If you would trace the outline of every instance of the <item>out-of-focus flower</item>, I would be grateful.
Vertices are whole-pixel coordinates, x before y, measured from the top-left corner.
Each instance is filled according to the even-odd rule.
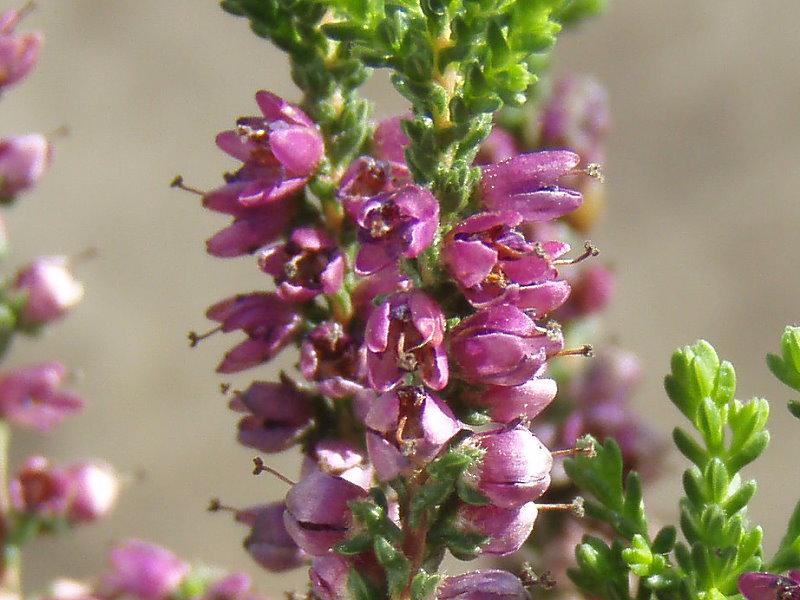
[[[749,600],[795,599],[800,596],[800,570],[789,571],[788,576],[783,576],[761,572],[747,572],[740,576],[738,582],[738,590]]]
[[[400,258],[413,258],[419,256],[432,242],[439,223],[439,202],[428,189],[414,184],[407,184],[395,190],[381,193],[368,199],[353,201],[346,204],[348,212],[358,226],[358,237],[360,245],[355,264],[356,271],[362,274],[370,274],[392,265]]]
[[[421,387],[402,387],[383,394],[373,404],[365,420],[368,430],[366,440],[370,459],[382,481],[388,481],[419,467],[434,458],[445,444],[463,427],[444,402]]]
[[[314,595],[321,600],[344,600],[348,597],[347,580],[351,566],[347,559],[337,554],[328,554],[315,558],[309,571],[309,576]]]
[[[600,264],[591,264],[578,271],[575,276],[570,278],[572,291],[568,300],[558,313],[558,318],[564,320],[593,314],[604,311],[609,303],[614,291],[614,276],[612,272],[607,266]]]
[[[15,511],[43,519],[66,518],[73,491],[71,478],[65,469],[52,466],[46,458],[41,456],[36,456],[27,459],[19,470],[14,479],[9,482],[9,495],[11,503]]]
[[[568,151],[543,151],[541,152],[522,154],[501,162],[482,167],[481,194],[483,205],[490,210],[514,211],[520,214],[525,221],[538,222],[547,221],[561,217],[576,209],[582,202],[581,192],[558,186],[559,179],[571,173],[580,162],[579,155]]]
[[[310,398],[302,392],[287,378],[283,378],[281,382],[254,382],[243,392],[239,394],[231,401],[230,406],[235,411],[247,413],[239,422],[238,431],[238,439],[241,444],[268,453],[279,452],[293,446],[301,435],[311,426],[313,417],[313,406]]]
[[[31,366],[18,368],[0,375],[0,415],[17,425],[37,429],[41,431],[49,431],[66,417],[79,411],[83,406],[83,400],[72,392],[60,389],[67,375],[67,368],[62,364],[54,361]]]
[[[262,250],[259,255],[259,264],[262,270],[274,276],[278,295],[285,300],[296,302],[308,301],[321,294],[334,294],[342,285],[345,267],[345,258],[329,235],[319,228],[303,227],[293,230],[287,242],[271,246]]]
[[[503,427],[475,435],[469,442],[476,445],[485,452],[478,468],[468,471],[464,476],[466,484],[474,487],[488,498],[493,505],[502,508],[514,508],[537,499],[546,491],[550,484],[550,474],[553,464],[552,454],[528,429],[520,425],[512,427]]]
[[[52,159],[52,146],[44,136],[39,134],[27,134],[0,139],[0,200],[7,200],[34,187],[43,177]],[[0,35],[0,55],[2,52],[2,35]],[[0,80],[3,74],[0,70]]]
[[[19,314],[20,323],[25,326],[37,327],[64,317],[83,298],[84,288],[73,276],[69,268],[69,259],[64,256],[49,256],[39,258],[19,271],[12,286],[14,290],[25,295],[25,299]]]
[[[253,508],[245,512],[252,513],[251,531],[244,541],[244,547],[253,559],[260,565],[269,571],[280,572],[294,568],[303,564],[307,558],[306,553],[298,547],[285,528],[283,514],[285,510],[285,502],[277,502]]]
[[[461,377],[470,382],[504,386],[519,386],[542,371],[547,358],[563,350],[563,337],[559,329],[540,327],[526,314],[515,306],[503,304],[491,306],[478,312],[463,320],[453,331],[450,341],[451,356],[459,366]]]
[[[365,341],[368,351],[367,359],[369,382],[376,391],[386,391],[399,384],[405,374],[419,369],[420,375],[425,384],[436,391],[447,386],[449,373],[446,353],[443,345],[445,324],[441,308],[422,291],[394,294],[370,314],[365,331]]]
[[[475,164],[480,165],[484,165],[501,162],[516,156],[519,152],[517,142],[512,134],[498,125],[495,125],[490,134],[482,144],[476,157]]]
[[[367,498],[367,491],[349,481],[317,471],[312,473],[292,487],[286,498],[286,509],[284,516],[286,529],[299,547],[313,556],[325,555],[332,546],[345,538],[352,523],[352,517],[348,502]]]
[[[318,471],[339,477],[366,489],[371,488],[374,471],[373,466],[367,459],[363,452],[354,445],[342,440],[334,439],[324,439],[315,443],[310,451],[306,455],[302,466],[301,477],[306,477],[314,471]]]
[[[509,572],[500,570],[480,570],[446,578],[438,588],[436,594],[437,600],[529,600],[529,597],[519,578]]]
[[[36,65],[43,42],[43,36],[40,32],[17,33],[13,32],[20,20],[21,12],[13,9],[3,12],[0,16],[0,92],[26,77]]]
[[[174,592],[189,572],[189,565],[167,549],[139,540],[127,540],[113,548],[110,554],[110,569],[102,578],[100,584],[101,596],[130,595],[145,600],[162,600]]]
[[[70,522],[92,522],[108,514],[115,504],[119,494],[120,486],[119,477],[111,467],[105,464],[89,462],[83,462],[70,466],[67,471],[72,487],[72,493],[68,516]]]
[[[385,119],[379,122],[376,127],[373,138],[373,153],[378,159],[396,162],[397,163],[405,163],[404,151],[409,146],[410,142],[408,138],[402,129],[402,122],[409,119],[410,115],[404,116],[397,116]]]

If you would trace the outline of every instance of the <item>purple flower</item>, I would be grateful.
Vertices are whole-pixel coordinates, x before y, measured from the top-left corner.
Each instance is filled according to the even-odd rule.
[[[252,584],[251,579],[247,574],[240,572],[236,572],[225,576],[208,585],[200,600],[254,600],[258,597],[251,592]]]
[[[446,353],[443,344],[445,324],[441,308],[423,292],[413,291],[394,295],[371,313],[367,322],[365,332],[365,343],[368,350],[367,362],[370,385],[377,391],[386,391],[399,384],[406,373],[419,369],[421,378],[427,386],[435,390],[443,389],[447,384],[449,372]]]
[[[492,420],[499,423],[507,423],[519,417],[532,420],[540,414],[555,398],[557,391],[557,386],[555,380],[546,378],[534,377],[521,385],[512,387],[504,386],[486,386],[484,390],[470,395],[469,400],[471,404],[486,408]]]
[[[287,531],[301,549],[313,556],[325,555],[332,546],[345,538],[352,524],[352,517],[348,504],[349,502],[366,498],[368,494],[363,488],[343,479],[320,472],[314,472],[291,488],[286,498],[286,510],[284,514],[284,520]]]
[[[470,572],[460,575],[446,578],[437,590],[436,600],[529,600],[529,597],[519,578],[509,572],[500,570],[483,570]]]
[[[489,210],[515,211],[519,213],[524,221],[540,222],[559,218],[579,207],[582,201],[581,194],[576,191],[557,186],[559,179],[572,172],[581,160],[577,154],[567,151],[544,151],[542,152],[522,154],[504,161],[482,167],[481,192],[483,204]]]
[[[363,452],[352,444],[342,440],[332,439],[325,439],[315,443],[313,447],[305,457],[302,465],[301,476],[306,477],[313,472],[318,471],[339,477],[368,490],[372,484],[374,472],[373,466],[367,460]]]
[[[551,453],[528,429],[520,425],[509,428],[505,427],[496,429],[475,435],[470,441],[486,452],[478,468],[465,474],[465,482],[485,495],[493,505],[502,508],[514,508],[537,499],[546,491],[550,484],[550,474],[553,464]]]
[[[249,339],[235,347],[227,353],[216,370],[221,373],[231,373],[244,370],[270,360],[294,338],[300,328],[301,320],[294,307],[275,294],[263,292],[254,292],[247,294],[239,294],[219,302],[209,308],[205,316],[221,324],[219,329],[224,332],[241,330],[247,333]]]
[[[749,600],[773,600],[780,599],[793,600],[800,597],[800,570],[789,571],[788,576],[783,576],[761,572],[746,572],[738,578],[738,590]]]
[[[274,277],[278,295],[287,301],[300,302],[310,300],[320,294],[335,294],[342,285],[345,267],[345,258],[334,241],[321,229],[309,227],[294,229],[286,243],[271,246],[262,250],[259,257],[259,264],[262,270]]]
[[[368,429],[366,439],[370,460],[375,467],[381,481],[388,481],[419,467],[433,459],[454,434],[463,427],[444,402],[421,387],[402,387],[383,394],[373,404],[365,420]]]
[[[79,411],[83,406],[83,401],[74,393],[59,389],[67,375],[67,368],[59,362],[49,362],[27,367],[21,367],[0,376],[0,415],[17,425],[44,431],[49,431],[66,417]]]
[[[389,160],[379,160],[369,156],[362,156],[352,162],[342,178],[338,192],[339,197],[351,210],[356,210],[359,205],[368,199],[379,194],[395,190],[412,181],[408,169],[402,161],[396,162]]]
[[[356,313],[368,317],[375,308],[374,301],[378,297],[391,295],[397,292],[409,291],[413,287],[411,282],[408,278],[397,266],[393,265],[361,279],[352,294],[352,302]]]
[[[9,495],[11,504],[15,511],[44,519],[65,518],[69,507],[73,488],[71,478],[65,469],[51,466],[48,460],[41,456],[34,456],[27,459],[13,480],[9,484]]]
[[[405,163],[405,158],[404,151],[409,146],[410,142],[402,128],[403,121],[411,119],[410,115],[398,116],[385,119],[379,122],[375,130],[373,140],[373,153],[378,159],[400,163]]]
[[[504,556],[515,552],[520,549],[531,534],[538,513],[535,503],[529,502],[515,508],[506,509],[490,505],[485,506],[461,505],[458,510],[456,518],[456,525],[458,529],[478,533],[489,538],[485,545],[481,549],[483,553],[487,554]]]
[[[304,184],[305,180],[297,180],[294,185],[279,184],[274,177],[252,181],[246,180],[235,180],[203,197],[204,206],[214,211],[234,216],[233,223],[218,232],[206,242],[207,251],[211,255],[222,258],[229,258],[254,253],[283,234],[295,216],[297,206],[294,197]],[[255,196],[263,197],[263,203],[253,206],[243,204],[242,199]]]
[[[322,158],[324,147],[322,137],[313,121],[298,107],[267,91],[259,91],[256,95],[256,99],[263,116],[243,117],[237,120],[236,129],[220,133],[216,139],[217,145],[224,151],[247,165],[263,167],[280,166],[289,178],[295,177],[306,178],[311,175]]]
[[[322,393],[327,396],[337,398],[352,396],[365,380],[366,374],[366,353],[344,329],[341,324],[335,321],[325,321],[316,327],[304,338],[300,351],[300,369],[303,375],[308,381],[315,382]]]
[[[43,36],[37,32],[18,34],[13,31],[21,19],[21,13],[16,10],[7,10],[0,15],[0,91],[18,82],[27,76],[36,65],[43,42]]]
[[[240,420],[238,427],[238,441],[244,445],[268,453],[280,452],[296,444],[300,437],[313,423],[313,407],[311,398],[299,391],[288,378],[282,378],[281,382],[254,382],[244,391],[231,401],[230,406],[234,411],[249,413]]]
[[[52,159],[52,147],[44,136],[37,134],[27,134],[0,139],[0,199],[9,199],[35,186],[43,177]],[[0,53],[2,53],[2,44],[3,36],[0,35]],[[0,55],[0,69],[2,69],[2,59]],[[3,74],[0,70],[0,80]]]
[[[189,572],[190,568],[188,564],[166,549],[140,540],[128,540],[115,547],[110,554],[111,569],[101,580],[102,596],[132,595],[143,600],[161,600],[175,592],[180,584]]]
[[[490,134],[481,145],[475,161],[475,165],[485,165],[500,162],[516,156],[519,152],[516,139],[511,133],[496,124]]]
[[[538,315],[547,314],[562,305],[570,295],[570,285],[560,277],[552,261],[569,250],[569,245],[558,242],[531,243],[516,228],[523,220],[518,213],[507,211],[473,215],[457,225],[447,234],[443,245],[442,258],[464,294],[473,306],[480,308],[499,303],[508,303]]]
[[[302,565],[307,559],[306,553],[298,547],[285,528],[283,515],[285,510],[285,504],[281,502],[276,502],[267,505],[256,507],[247,511],[253,513],[250,534],[244,539],[244,547],[250,555],[259,565],[272,572],[282,572]]]
[[[591,264],[579,271],[571,280],[572,292],[569,299],[558,313],[558,319],[566,320],[593,314],[605,310],[609,303],[614,290],[614,276],[612,272],[607,266],[600,264]]]
[[[115,504],[119,494],[120,486],[119,478],[112,468],[104,464],[88,462],[83,462],[71,466],[66,470],[72,486],[72,495],[68,515],[68,521],[75,523],[87,523],[95,521],[109,513]]]
[[[67,256],[49,256],[36,259],[17,274],[13,284],[13,289],[25,295],[25,301],[19,314],[20,322],[25,326],[37,327],[64,317],[71,309],[81,301],[84,293],[83,286],[75,280],[70,271]]]
[[[360,247],[356,260],[356,271],[360,274],[370,274],[393,264],[402,257],[411,258],[419,256],[432,242],[439,223],[439,205],[435,196],[426,188],[413,184],[408,184],[395,190],[381,193],[368,199],[351,201],[346,205],[348,212],[359,227],[358,236]]]
[[[341,555],[331,553],[315,558],[309,571],[309,576],[314,596],[320,600],[344,600],[349,597],[347,584],[350,568],[350,562]]]
[[[558,329],[540,327],[527,315],[515,306],[502,304],[491,306],[478,312],[462,321],[453,331],[450,343],[451,357],[458,363],[461,377],[469,382],[505,386],[518,386],[540,373],[547,359],[563,349],[563,337]]]

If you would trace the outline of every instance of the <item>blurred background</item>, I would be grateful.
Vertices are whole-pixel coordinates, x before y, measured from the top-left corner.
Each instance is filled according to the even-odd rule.
[[[234,443],[235,417],[228,411],[212,368],[235,336],[213,338],[190,352],[185,333],[206,327],[202,312],[213,300],[263,286],[265,281],[249,260],[221,261],[205,256],[203,241],[226,220],[204,212],[194,196],[168,189],[176,172],[200,188],[211,188],[232,164],[213,145],[214,134],[255,109],[253,93],[263,87],[295,100],[284,57],[250,33],[244,21],[225,15],[212,0],[42,0],[23,28],[44,30],[47,38],[41,65],[29,80],[3,98],[0,132],[71,130],[68,137],[57,139],[56,163],[42,185],[8,214],[13,266],[43,252],[75,254],[96,246],[99,257],[79,267],[88,297],[71,318],[50,330],[45,342],[20,342],[11,354],[12,365],[59,357],[83,374],[76,385],[89,401],[88,409],[49,436],[19,434],[14,461],[36,451],[64,460],[93,456],[104,457],[129,476],[130,483],[113,518],[64,538],[35,543],[25,564],[27,590],[39,590],[51,576],[87,576],[99,571],[112,540],[135,535],[164,544],[187,558],[252,572],[268,592],[301,584],[303,572],[279,579],[259,571],[240,547],[245,530],[225,515],[204,512],[212,496],[239,507],[282,497],[280,481],[250,475],[252,454]],[[763,461],[747,471],[762,483],[753,512],[767,527],[768,547],[776,547],[786,516],[800,494],[800,430],[784,410],[789,391],[770,377],[762,357],[775,348],[784,324],[800,320],[800,159],[799,3],[792,0],[674,0],[670,2],[613,0],[609,13],[560,40],[555,71],[595,73],[609,88],[614,121],[606,166],[609,210],[596,237],[606,259],[615,264],[619,281],[608,329],[616,340],[642,357],[646,376],[636,406],[666,436],[678,419],[660,388],[673,348],[703,336],[737,366],[740,398],[762,394],[773,400],[772,444]],[[671,481],[652,490],[648,499],[656,516],[674,516],[680,462],[673,458]],[[366,88],[382,117],[404,111],[405,105],[379,73]],[[296,459],[287,454],[269,462],[293,474]],[[231,381],[245,386],[255,372]],[[292,363],[287,352],[278,363]]]

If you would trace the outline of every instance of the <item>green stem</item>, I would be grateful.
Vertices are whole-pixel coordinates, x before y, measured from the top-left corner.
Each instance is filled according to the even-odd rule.
[[[0,560],[0,594],[17,597],[21,597],[20,559],[18,547],[12,544],[10,538],[11,531],[10,514],[10,500],[8,494],[8,461],[11,431],[7,422],[0,420],[0,541],[2,545],[2,553]]]

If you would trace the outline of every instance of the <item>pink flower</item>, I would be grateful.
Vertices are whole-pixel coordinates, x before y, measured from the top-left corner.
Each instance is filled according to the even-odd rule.
[[[111,596],[127,594],[146,600],[162,600],[175,592],[190,570],[189,565],[171,552],[161,547],[139,540],[129,540],[114,547],[110,554],[111,569],[103,578],[100,586],[103,591],[103,596]]]
[[[436,600],[529,600],[529,596],[518,577],[509,572],[500,570],[483,570],[470,572],[465,574],[446,578],[437,590]]]
[[[60,363],[49,362],[32,366],[18,368],[0,376],[0,414],[14,424],[44,431],[50,430],[68,416],[83,408],[83,401],[73,393],[59,389],[67,374],[66,367]]]
[[[21,18],[20,12],[15,10],[6,10],[0,17],[0,91],[20,81],[28,75],[36,65],[43,42],[43,36],[37,32],[21,34],[13,32]]]
[[[538,513],[535,503],[529,502],[518,507],[506,509],[490,505],[483,506],[461,505],[458,510],[456,523],[457,529],[478,533],[489,538],[487,542],[481,547],[481,551],[486,554],[505,556],[519,550],[531,534]]]
[[[800,595],[800,571],[794,570],[789,572],[787,577],[769,573],[755,572],[748,572],[741,575],[738,581],[738,589],[747,600],[758,600],[793,599]]]
[[[12,505],[15,511],[44,519],[65,518],[70,504],[73,489],[71,478],[65,469],[51,466],[48,460],[41,456],[35,456],[27,459],[15,477],[9,484],[9,494]]]
[[[259,565],[272,572],[280,572],[292,569],[303,564],[307,559],[306,553],[298,547],[285,528],[283,515],[285,510],[285,505],[282,501],[247,510],[253,514],[250,534],[244,539],[244,547],[250,555]]]
[[[104,464],[88,462],[83,462],[71,466],[66,470],[72,485],[72,496],[68,515],[68,519],[74,523],[85,523],[92,522],[107,515],[115,504],[119,494],[120,484],[118,476],[112,468]]]
[[[61,256],[39,257],[19,272],[12,286],[16,291],[25,294],[25,301],[19,315],[20,322],[25,326],[34,327],[43,325],[63,317],[82,300],[84,292],[83,286],[75,280],[70,271],[68,257]]]
[[[410,115],[398,116],[385,119],[378,123],[375,130],[373,140],[373,153],[378,159],[405,164],[405,159],[404,151],[409,146],[410,142],[402,128],[403,121],[410,119]]]
[[[52,147],[44,136],[37,134],[30,134],[8,137],[0,140],[0,199],[9,199],[35,186],[43,177],[52,159]],[[2,51],[2,44],[3,36],[0,36],[0,54]]]

